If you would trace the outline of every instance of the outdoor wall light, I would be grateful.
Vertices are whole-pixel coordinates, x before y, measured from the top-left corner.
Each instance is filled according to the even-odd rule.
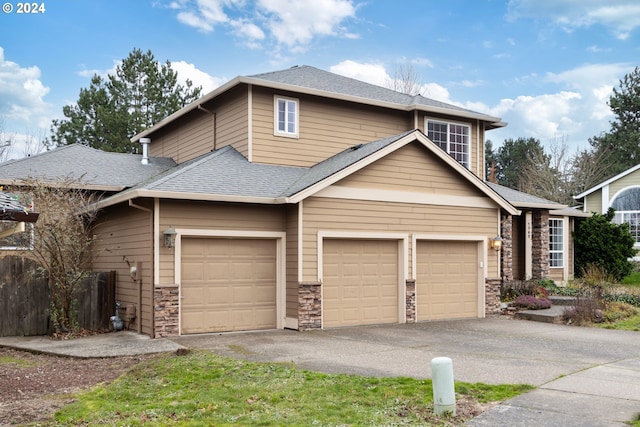
[[[503,240],[500,236],[497,236],[491,239],[491,247],[497,251],[501,251],[500,250],[502,246]]]
[[[163,232],[164,239],[164,243],[165,247],[170,248],[174,247],[175,243],[175,238],[177,234],[176,230],[171,226]]]

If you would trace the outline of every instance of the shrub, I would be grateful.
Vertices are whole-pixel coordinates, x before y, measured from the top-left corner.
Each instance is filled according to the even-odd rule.
[[[606,214],[594,214],[580,222],[574,233],[576,275],[580,276],[586,273],[587,268],[591,265],[597,266],[616,279],[620,280],[631,272],[632,265],[629,259],[635,255],[634,245],[635,241],[630,232],[628,224],[615,224],[611,222],[616,212],[610,207]]]
[[[534,310],[542,309],[546,309],[551,307],[551,301],[545,297],[539,298],[532,295],[520,295],[514,300],[513,305],[516,307],[529,309]]]
[[[616,302],[610,302],[606,304],[604,312],[604,320],[607,322],[615,322],[619,321],[624,320],[633,316],[640,314],[640,309],[626,303]]]

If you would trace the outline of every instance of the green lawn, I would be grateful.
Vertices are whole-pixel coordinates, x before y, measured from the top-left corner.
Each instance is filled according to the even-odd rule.
[[[634,272],[624,278],[621,282],[621,284],[634,286],[639,287],[640,287],[640,272]]]
[[[187,355],[165,354],[139,365],[109,385],[102,385],[77,396],[77,401],[58,412],[50,425],[176,425],[185,426],[208,425],[316,425],[327,426],[350,425],[460,425],[465,419],[435,418],[432,414],[432,381],[407,378],[377,378],[348,375],[332,375],[301,370],[288,364],[246,362],[222,357],[203,351],[190,351]],[[476,400],[481,403],[502,401],[534,388],[527,385],[494,385],[456,383],[457,400]]]

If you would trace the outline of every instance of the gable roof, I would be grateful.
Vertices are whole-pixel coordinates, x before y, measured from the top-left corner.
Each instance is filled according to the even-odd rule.
[[[574,195],[574,199],[579,200],[592,193],[616,181],[640,169],[640,164],[638,164],[603,182],[575,196]]]
[[[193,110],[197,109],[218,96],[235,87],[243,84],[252,85],[312,95],[404,111],[418,110],[428,112],[452,115],[486,122],[487,129],[491,129],[506,126],[499,118],[427,98],[420,95],[412,96],[319,69],[309,66],[296,66],[288,69],[249,76],[239,76],[172,114],[150,128],[131,138],[131,142],[137,142],[141,138],[147,136]]]
[[[101,208],[140,197],[149,197],[211,201],[274,204],[297,203],[407,144],[418,141],[451,167],[499,206],[512,214],[519,214],[518,210],[492,190],[482,181],[432,142],[421,131],[409,131],[401,134],[349,148],[309,168],[281,166],[251,163],[233,148],[229,146],[182,164],[133,188],[98,202],[97,206]]]
[[[176,165],[172,158],[151,157],[146,165],[141,164],[142,155],[107,152],[79,144],[72,144],[57,148],[53,150],[21,159],[0,163],[0,184],[8,185],[16,184],[18,180],[35,179],[47,182],[59,182],[63,180],[79,181],[77,185],[87,189],[105,191],[119,191],[135,185],[141,181],[158,174]]]

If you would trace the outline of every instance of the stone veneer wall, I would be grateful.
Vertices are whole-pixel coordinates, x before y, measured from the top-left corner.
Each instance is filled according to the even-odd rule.
[[[492,314],[500,314],[501,310],[500,293],[501,295],[501,286],[502,280],[499,278],[485,278],[485,312],[487,315]]]
[[[164,286],[154,288],[154,338],[159,338],[179,335],[179,290],[178,286]]]
[[[321,307],[321,283],[316,282],[299,283],[298,302],[298,328],[300,331],[320,329],[322,328]]]
[[[549,277],[549,212],[545,210],[533,211],[532,216],[532,279],[544,279]]]
[[[413,278],[406,281],[406,296],[405,294],[406,302],[406,323],[416,323],[416,282]]]
[[[501,220],[501,235],[503,242],[501,252],[501,269],[500,274],[505,282],[513,281],[513,219],[512,215],[507,215],[503,214]]]

